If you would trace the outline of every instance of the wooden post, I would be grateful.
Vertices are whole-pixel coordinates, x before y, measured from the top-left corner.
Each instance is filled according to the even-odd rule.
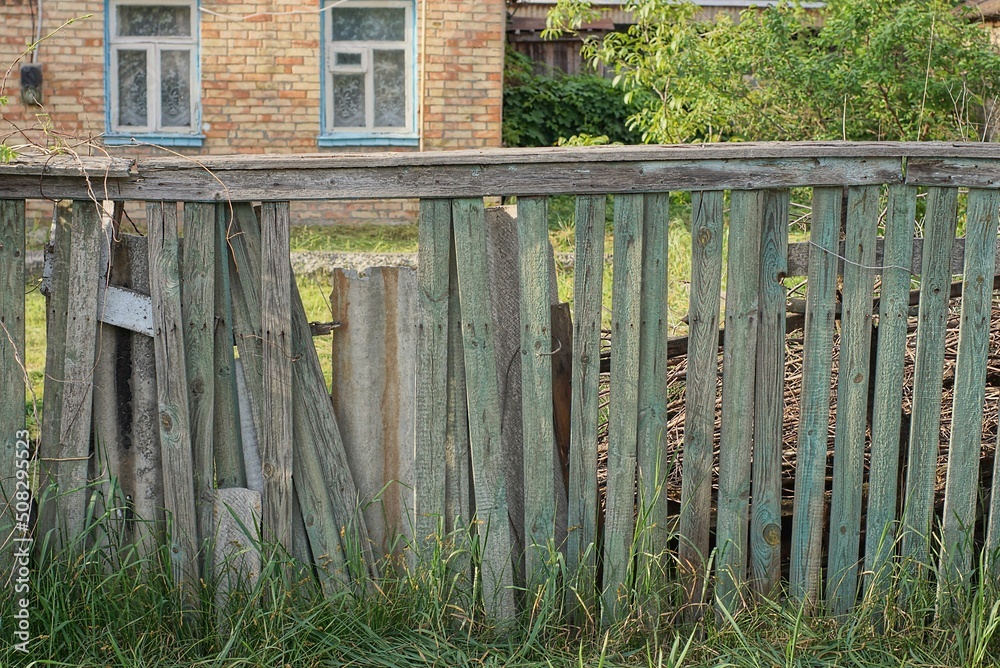
[[[415,546],[418,551],[437,533],[442,519],[454,519],[446,517],[446,476],[448,465],[445,451],[448,427],[449,259],[451,251],[451,226],[452,200],[421,200],[420,209],[417,281],[419,298],[417,340],[414,507]],[[419,554],[422,558],[431,556],[429,552]]]
[[[606,196],[581,196],[576,198],[574,292],[575,317],[573,343],[571,430],[569,465],[569,505],[568,512],[567,573],[577,578],[576,593],[567,587],[568,607],[577,612],[575,616],[578,622],[594,612],[596,581],[598,506],[597,480],[599,393]]]
[[[263,348],[263,409],[265,429],[262,433],[261,446],[262,471],[264,476],[263,515],[264,539],[277,541],[290,554],[292,530],[292,412],[293,408],[292,385],[292,356],[290,302],[291,274],[289,247],[289,204],[265,202],[262,207],[261,234],[262,243],[261,250],[262,281],[261,296]]]
[[[848,197],[839,366],[838,373],[837,407],[826,594],[828,608],[834,615],[844,615],[852,609],[857,596],[862,494],[867,417],[872,325],[871,321],[874,278],[875,243],[879,219],[879,186],[850,187]]]
[[[154,341],[159,412],[159,431],[162,455],[164,498],[169,530],[169,555],[176,584],[180,587],[186,606],[197,605],[197,584],[199,580],[199,567],[197,553],[197,525],[185,355],[182,326],[180,283],[178,264],[177,209],[174,202],[147,202],[150,288],[154,314]]]
[[[981,447],[981,435],[988,359],[996,243],[1000,208],[1000,193],[994,190],[971,189],[968,196],[961,318],[953,400],[951,437],[949,443],[948,468],[944,505],[942,552],[938,583],[941,613],[950,613],[957,609],[969,586],[973,552],[973,534],[976,521],[976,506]]]
[[[604,545],[604,574],[601,625],[608,626],[624,617],[628,604],[635,521],[634,495],[637,461],[638,386],[639,366],[644,204],[643,195],[619,194],[615,196],[614,223],[614,272],[612,290],[612,338],[606,511]]]
[[[950,255],[957,224],[957,188],[928,188],[920,288],[919,319],[915,359],[912,415],[905,497],[902,517],[901,552],[911,576],[924,577],[929,566],[931,534],[934,505],[935,477],[939,447],[944,353],[948,313],[948,299],[951,280]],[[904,592],[905,599],[912,592]]]
[[[500,425],[500,401],[496,380],[496,366],[485,262],[486,240],[484,227],[485,215],[482,198],[453,201],[453,218],[459,286],[461,298],[463,339],[469,405],[476,408],[469,413],[470,443],[476,499],[477,527],[482,547],[482,590],[487,613],[492,619],[501,624],[510,622],[515,616],[511,558],[511,543],[502,457]]]
[[[754,423],[754,384],[756,364],[757,327],[759,316],[760,245],[765,214],[765,191],[732,191],[731,198],[728,261],[720,446],[717,539],[716,600],[733,615],[743,601],[749,552],[747,541],[751,463]]]
[[[825,504],[824,494],[828,443],[832,360],[831,355],[835,316],[838,240],[841,217],[842,189],[838,188],[814,188],[811,235],[812,247],[810,251],[802,385],[800,407],[791,554],[790,590],[793,597],[810,607],[817,603],[820,595],[822,562],[822,538]]]
[[[0,200],[0,386],[3,390],[0,400],[0,536],[4,537],[6,546],[0,558],[0,572],[10,573],[10,548],[14,543],[5,541],[15,526],[19,526],[13,537],[20,537],[28,532],[27,520],[30,508],[27,479],[28,449],[28,434],[25,430],[25,384],[27,373],[24,367],[25,355],[25,285],[24,266],[25,244],[25,212],[23,200]],[[17,509],[20,500],[23,510]]]
[[[754,416],[754,430],[750,543],[751,572],[754,591],[766,597],[777,595],[780,582],[781,536],[781,485],[783,441],[785,344],[787,291],[783,282],[787,269],[787,257],[789,191],[765,191],[764,216],[760,254],[760,316],[758,324]]]
[[[189,408],[198,534],[198,549],[202,551],[203,568],[209,573],[211,555],[204,544],[212,538],[215,478],[214,465],[214,396],[215,270],[215,204],[185,203],[184,208],[185,219],[181,287],[181,306]]]
[[[723,193],[719,191],[692,192],[692,254],[689,317],[688,374],[686,387],[684,452],[683,456],[679,556],[688,602],[696,605],[703,601],[708,568],[715,425],[718,371],[718,328],[720,309],[723,227]],[[693,604],[689,609],[689,620],[699,616],[699,608]]]

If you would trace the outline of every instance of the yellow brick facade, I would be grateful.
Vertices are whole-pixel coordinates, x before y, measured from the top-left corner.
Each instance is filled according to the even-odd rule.
[[[506,11],[503,0],[458,1],[414,0],[414,23],[418,146],[397,147],[344,146],[321,149],[321,16],[319,3],[215,1],[201,4],[199,45],[201,122],[204,138],[202,147],[172,147],[168,150],[184,154],[356,152],[378,150],[438,150],[500,146],[501,139],[502,79]],[[1,111],[6,144],[23,143],[22,130],[33,142],[74,144],[105,134],[105,0],[43,0],[43,35],[76,18],[40,45],[36,60],[44,66],[44,108],[20,103],[18,67],[14,66],[3,90],[11,103]],[[32,40],[36,4],[25,0],[0,0],[0,61],[5,69]],[[377,207],[369,203],[325,208],[322,216],[309,222],[402,222],[414,220],[414,203]],[[164,154],[158,148],[127,146],[104,149],[114,154]],[[316,207],[295,207],[301,212],[316,212]],[[84,145],[79,148],[93,152],[101,150]]]

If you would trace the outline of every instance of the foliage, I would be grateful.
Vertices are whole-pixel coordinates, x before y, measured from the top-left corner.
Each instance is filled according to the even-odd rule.
[[[524,55],[508,51],[505,70],[503,140],[506,146],[550,146],[571,137],[606,137],[605,143],[638,143],[640,137],[626,126],[627,117],[639,109],[622,104],[622,94],[613,87],[610,81],[593,75],[567,75],[554,73],[550,76],[536,75],[532,72],[533,62]]]
[[[822,10],[808,11],[789,1],[764,9],[752,8],[743,12],[738,23],[723,15],[714,23],[698,22],[695,5],[667,0],[627,0],[636,22],[627,31],[585,41],[584,55],[615,70],[615,84],[639,109],[629,117],[629,126],[642,133],[644,141],[668,143],[731,140],[981,140],[992,136],[1000,95],[1000,54],[960,0],[830,0]],[[593,17],[594,9],[587,0],[560,0],[549,17],[549,35],[572,30]]]

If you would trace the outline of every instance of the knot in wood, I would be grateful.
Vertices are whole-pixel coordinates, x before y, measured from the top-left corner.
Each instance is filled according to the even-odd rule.
[[[781,535],[781,529],[776,523],[770,523],[763,529],[763,536],[766,543],[771,546],[776,546],[780,543]]]
[[[165,431],[169,431],[172,429],[173,423],[172,419],[168,413],[164,411],[160,415],[160,420],[161,426]]]

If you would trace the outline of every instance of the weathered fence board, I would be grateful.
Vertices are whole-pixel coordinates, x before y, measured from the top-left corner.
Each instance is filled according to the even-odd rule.
[[[23,200],[0,200],[0,387],[4,388],[0,402],[0,506],[0,536],[6,538],[11,532],[17,518],[16,505],[18,458],[18,441],[27,442],[26,434],[21,433],[25,426],[25,282],[24,264],[25,248],[25,204]],[[9,570],[9,555],[0,556],[0,566],[6,574]]]
[[[170,531],[170,559],[175,580],[185,594],[185,605],[195,605],[199,572],[193,465],[185,355],[182,326],[180,277],[178,267],[177,207],[174,202],[147,202],[147,209],[150,289],[154,312],[154,339],[164,500]]]
[[[648,581],[661,579],[645,573],[653,563],[662,562],[673,527],[670,526],[667,498],[666,480],[670,470],[677,463],[668,458],[663,438],[666,421],[667,391],[666,377],[668,238],[670,195],[666,193],[646,194],[643,209],[643,230],[641,290],[640,343],[638,387],[637,461],[639,499],[637,529],[641,532],[637,542],[641,553],[655,558],[637,564],[638,574]]]
[[[214,313],[215,323],[213,333],[214,366],[213,413],[213,441],[216,484],[218,488],[245,488],[247,484],[241,439],[239,405],[236,392],[233,323],[228,236],[227,232],[232,213],[228,204],[217,204],[215,210],[215,240]]]
[[[265,429],[261,434],[261,454],[264,489],[262,503],[264,538],[278,542],[290,553],[292,537],[292,417],[293,413],[290,296],[292,279],[289,259],[289,206],[287,202],[264,202],[261,213],[261,313],[263,344],[263,413]]]
[[[703,520],[710,515],[711,505],[718,370],[718,327],[720,310],[723,234],[723,194],[720,190],[692,194],[692,252],[689,315],[688,376],[686,387],[685,412],[686,416],[682,474],[679,559],[686,580],[687,600],[693,604],[703,600],[709,560],[710,523]],[[698,608],[692,607],[691,612],[697,613]]]
[[[215,204],[187,203],[184,207],[184,239],[181,268],[181,305],[190,427],[199,549],[202,555],[202,563],[208,573],[210,555],[204,547],[205,541],[209,540],[213,531],[213,492],[215,485],[214,460],[214,391],[215,271],[216,259]]]
[[[984,403],[993,292],[993,272],[1000,205],[1000,191],[972,190],[968,194],[966,224],[966,248],[959,339],[953,400],[951,436],[948,447],[948,465],[943,516],[941,564],[938,583],[939,593],[945,609],[956,604],[954,596],[970,585],[969,577],[973,554],[978,486]]]
[[[462,319],[466,375],[470,410],[469,417],[470,445],[473,468],[476,510],[483,557],[482,588],[485,606],[490,617],[500,622],[510,621],[515,614],[511,562],[511,539],[508,521],[508,505],[501,438],[501,404],[496,382],[497,370],[489,302],[486,267],[481,258],[486,256],[485,215],[482,199],[463,199],[453,201],[453,219]]]
[[[414,489],[438,496],[441,507],[423,528],[427,533],[415,535],[425,539],[437,535],[444,510],[444,386],[441,395],[440,416],[442,420],[434,465],[440,471],[439,488],[433,491],[419,486],[414,467],[415,383],[417,364],[417,277],[411,268],[368,268],[363,274],[338,269],[334,271],[331,303],[334,321],[340,323],[333,338],[332,355],[332,397],[352,477],[358,489],[368,531],[378,558],[400,553],[405,544],[414,538]],[[444,378],[447,358],[444,351],[437,362]]]
[[[753,440],[754,394],[748,389],[754,386],[759,313],[760,247],[765,215],[765,191],[732,191],[728,250],[725,342],[723,360],[722,412],[727,418],[721,422],[717,529],[716,600],[733,614],[743,601],[748,557],[748,516],[751,485],[751,453]]]
[[[520,330],[523,467],[524,492],[525,576],[529,600],[533,600],[538,589],[547,579],[546,565],[550,549],[555,547],[555,473],[553,453],[555,448],[552,389],[552,350],[554,346],[551,327],[549,266],[552,251],[548,238],[548,211],[546,198],[519,198],[517,211],[520,270]]]
[[[461,307],[458,285],[457,261],[453,239],[448,243],[449,265],[449,276],[447,316],[447,417],[444,452],[445,462],[445,531],[451,533],[468,526],[475,513],[472,484],[468,405],[465,373]],[[456,570],[467,572],[467,560],[462,555],[456,561]]]
[[[956,229],[957,189],[933,187],[928,190],[924,234],[926,245],[920,279],[920,299],[914,374],[912,416],[901,532],[901,551],[907,570],[912,573],[926,573],[929,566],[936,466],[939,449],[944,352],[951,272],[948,264],[949,254]]]
[[[847,207],[845,264],[842,299],[843,309],[840,333],[840,352],[838,374],[836,424],[831,509],[830,515],[826,597],[828,608],[833,614],[844,615],[853,607],[857,591],[857,567],[859,558],[862,493],[871,350],[874,246],[879,220],[879,186],[849,188]]]
[[[599,392],[606,196],[581,196],[576,198],[575,215],[574,323],[572,380],[571,439],[569,462],[569,488],[567,572],[577,578],[576,592],[569,591],[571,610],[593,610],[595,599],[595,585],[598,542],[597,529],[599,506],[597,483]]]
[[[890,185],[885,229],[885,248],[879,300],[878,347],[873,395],[868,498],[866,521],[866,543],[865,568],[868,592],[877,597],[885,594],[891,573],[890,560],[895,550],[895,531],[902,415],[900,408],[902,403],[910,284],[910,263],[913,252],[912,240],[915,222],[917,189],[911,186]]]
[[[56,453],[56,475],[59,492],[58,507],[58,527],[63,532],[61,544],[83,548],[82,539],[86,525],[87,479],[90,448],[93,378],[97,337],[97,291],[101,270],[100,239],[102,235],[100,212],[97,204],[91,201],[74,201],[72,210],[73,232],[69,258],[69,267],[64,374],[59,443]]]
[[[842,188],[815,188],[813,194],[813,218],[810,238],[814,245],[810,258],[803,358],[803,378],[801,391],[790,571],[790,588],[793,596],[811,607],[820,597],[822,558],[822,537],[825,515],[824,487],[828,446],[828,430],[830,414],[830,380],[832,365],[831,351],[834,329],[837,258],[836,253],[841,218]]]
[[[786,307],[787,291],[783,283],[787,268],[786,258],[790,193],[786,190],[765,192],[764,217],[760,243],[759,278],[760,304],[757,330],[752,485],[750,528],[750,551],[752,583],[755,591],[765,596],[776,595],[780,582],[781,538],[781,482],[783,439]]]
[[[605,515],[602,623],[607,626],[623,617],[628,602],[632,559],[634,552],[635,509],[634,498],[637,462],[638,392],[644,204],[642,195],[616,195],[614,205],[614,258],[612,292],[612,319],[611,326],[612,348]]]
[[[417,331],[415,415],[414,494],[415,547],[419,550],[447,521],[454,519],[446,507],[448,461],[445,450],[448,431],[449,303],[449,259],[451,255],[451,222],[452,204],[450,200],[422,200],[420,206],[417,283],[419,301]]]

